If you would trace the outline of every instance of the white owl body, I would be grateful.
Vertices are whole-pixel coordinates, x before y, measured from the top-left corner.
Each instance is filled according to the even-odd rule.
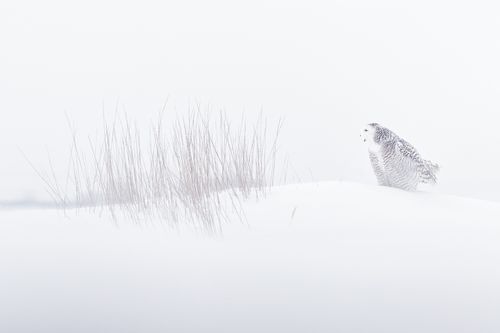
[[[369,124],[363,131],[362,137],[367,146],[371,163],[379,185],[398,188],[409,191],[415,191],[419,183],[436,183],[436,174],[439,169],[437,165],[422,159],[415,148],[410,144],[396,135],[391,131],[377,124]]]
[[[381,145],[377,144],[373,141],[368,144],[368,150],[371,158],[372,166],[373,168],[377,167],[381,172],[385,173],[385,166],[383,162],[382,149]]]
[[[380,155],[381,153],[381,145],[377,143],[374,142],[373,138],[369,138],[371,139],[367,140],[367,144],[369,152],[371,152],[377,155]]]

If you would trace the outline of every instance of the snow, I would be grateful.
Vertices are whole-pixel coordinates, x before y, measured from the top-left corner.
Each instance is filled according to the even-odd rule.
[[[487,0],[471,2],[445,0],[399,1],[391,0],[307,1],[257,0],[246,3],[226,0],[195,0],[143,1],[89,0],[78,4],[60,0],[1,0],[0,5],[0,235],[0,332],[383,332],[500,332],[499,242],[500,196],[499,114],[500,40],[499,1]],[[165,125],[197,103],[212,113],[224,109],[235,120],[257,118],[261,111],[272,122],[285,117],[279,151],[291,161],[288,182],[318,182],[274,188],[266,200],[246,202],[247,222],[230,221],[220,237],[211,237],[188,230],[170,231],[162,221],[141,225],[122,219],[117,224],[105,214],[55,209],[42,183],[23,155],[41,170],[66,180],[71,138],[65,112],[82,143],[102,134],[102,118],[112,119],[116,110],[124,110],[145,136],[167,99]],[[440,164],[439,185],[413,194],[376,186],[366,149],[358,134],[362,126],[375,121],[389,128],[416,147],[424,158]]]
[[[211,237],[187,230],[171,231],[160,220],[151,225],[141,225],[121,220],[117,225],[104,214],[98,219],[94,213],[70,210],[64,212],[52,209],[13,209],[0,211],[0,331],[7,332],[407,332],[498,332],[500,328],[500,266],[497,261],[500,254],[500,203],[425,192],[409,193],[394,189],[347,182],[326,182],[277,187],[262,201],[252,200],[245,205],[247,216],[245,223],[232,222],[225,225],[223,235]]]

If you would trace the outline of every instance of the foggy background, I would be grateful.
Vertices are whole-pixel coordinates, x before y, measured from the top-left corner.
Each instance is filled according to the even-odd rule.
[[[259,1],[246,2],[224,1],[79,1],[27,1],[1,1],[0,9],[0,199],[44,197],[43,185],[23,158],[21,150],[36,164],[45,167],[48,149],[58,168],[64,170],[69,151],[70,137],[65,112],[73,121],[83,139],[100,129],[102,113],[112,114],[117,104],[146,129],[167,100],[168,115],[183,114],[195,102],[214,111],[223,109],[239,118],[243,114],[254,118],[261,110],[272,121],[285,117],[281,148],[288,155],[295,169],[291,172],[303,181],[339,180],[374,183],[365,148],[359,140],[359,133],[365,123],[378,122],[390,128],[416,146],[423,156],[442,165],[441,183],[432,190],[500,201],[499,111],[500,65],[500,4],[494,1],[425,1],[413,2],[391,1]]]

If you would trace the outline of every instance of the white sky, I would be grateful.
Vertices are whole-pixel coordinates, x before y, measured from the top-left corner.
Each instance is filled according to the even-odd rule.
[[[134,118],[150,119],[169,97],[171,110],[182,112],[191,100],[235,113],[257,114],[261,108],[273,119],[283,116],[287,119],[282,145],[304,180],[344,180],[374,182],[364,148],[358,140],[358,132],[365,123],[377,121],[391,128],[415,145],[424,156],[443,165],[442,184],[435,190],[500,200],[499,112],[500,108],[500,4],[495,1],[340,1],[135,1],[23,1],[3,0],[0,4],[0,150],[2,157],[0,168],[0,199],[39,193],[41,185],[19,153],[18,146],[38,163],[44,161],[44,151],[48,146],[59,162],[67,151],[68,132],[64,112],[68,113],[76,122],[81,133],[91,133],[98,128],[103,104],[106,112],[112,112],[118,99]]]

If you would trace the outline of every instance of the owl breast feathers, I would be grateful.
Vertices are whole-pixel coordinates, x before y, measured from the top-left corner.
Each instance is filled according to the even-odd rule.
[[[424,183],[435,184],[437,181],[437,174],[439,170],[439,166],[429,161],[422,159],[417,150],[410,144],[391,131],[377,124],[373,123],[368,125],[364,130],[365,137],[364,142],[368,144],[369,155],[371,163],[379,185],[393,187],[409,191],[415,191],[419,183]]]

